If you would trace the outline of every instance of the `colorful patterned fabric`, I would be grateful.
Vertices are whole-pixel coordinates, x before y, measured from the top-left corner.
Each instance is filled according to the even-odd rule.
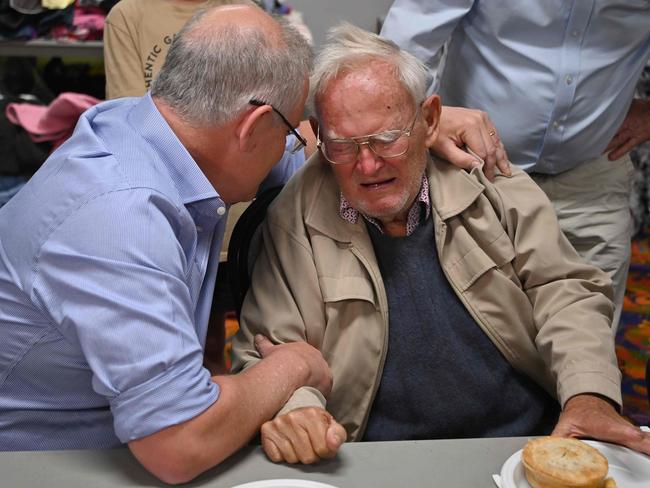
[[[650,358],[650,228],[632,241],[632,258],[622,316],[616,338],[616,349],[619,365],[623,374],[622,390],[623,396],[623,414],[637,425],[650,425],[650,405],[647,391],[648,387],[645,383],[645,372],[646,364]]]
[[[231,367],[232,345],[232,341],[234,336],[237,332],[239,328],[239,324],[234,311],[227,314],[225,322],[225,341],[224,354],[226,367],[229,371]]]

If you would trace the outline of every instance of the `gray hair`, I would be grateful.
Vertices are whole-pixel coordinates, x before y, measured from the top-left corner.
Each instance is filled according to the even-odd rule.
[[[234,119],[246,109],[251,98],[255,98],[271,104],[284,113],[289,112],[295,108],[303,92],[305,79],[311,71],[313,60],[311,47],[302,35],[283,18],[273,16],[279,27],[279,36],[271,36],[265,32],[233,24],[218,23],[215,28],[206,28],[203,21],[206,13],[213,9],[206,9],[196,13],[174,38],[163,66],[153,84],[151,94],[161,99],[183,120],[196,126],[209,126],[220,125]]]
[[[393,42],[346,22],[343,22],[329,30],[327,42],[316,58],[314,71],[311,77],[309,103],[309,107],[312,114],[316,114],[315,100],[324,93],[329,83],[341,73],[364,65],[370,61],[378,60],[387,62],[393,66],[393,72],[416,103],[422,100],[426,97],[428,87],[431,81],[431,76],[426,66],[414,56],[400,48]]]

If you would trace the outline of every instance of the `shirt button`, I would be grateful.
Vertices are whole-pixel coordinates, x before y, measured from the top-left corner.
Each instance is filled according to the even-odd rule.
[[[552,126],[554,129],[558,129],[560,128],[560,124],[556,121],[555,120],[552,124]]]
[[[573,30],[571,34],[572,36],[577,38],[580,34],[580,31],[578,30]]]
[[[199,225],[196,225],[196,228],[197,232],[201,232],[203,231],[203,227]]]
[[[218,207],[217,209],[217,213],[219,216],[223,216],[226,212],[226,208],[224,207]]]
[[[573,77],[571,75],[567,75],[565,78],[565,81],[567,85],[571,85],[573,82]]]

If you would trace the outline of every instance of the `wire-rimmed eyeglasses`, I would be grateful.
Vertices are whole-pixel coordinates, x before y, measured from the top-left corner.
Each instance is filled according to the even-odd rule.
[[[409,138],[411,135],[419,114],[421,105],[419,103],[414,118],[408,128],[404,129],[396,129],[368,135],[350,138],[320,140],[319,129],[317,135],[317,146],[321,151],[324,157],[332,164],[348,164],[356,161],[361,145],[367,145],[371,151],[379,157],[388,158],[397,157],[407,153],[409,146]]]
[[[262,106],[269,105],[272,109],[281,119],[289,129],[289,133],[293,134],[297,139],[295,143],[290,150],[290,153],[293,154],[301,149],[307,145],[307,141],[301,136],[288,120],[276,107],[269,103],[262,101],[258,99],[249,99],[249,104],[259,107]]]

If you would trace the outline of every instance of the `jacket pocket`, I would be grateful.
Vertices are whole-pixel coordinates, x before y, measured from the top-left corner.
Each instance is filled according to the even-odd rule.
[[[330,277],[320,276],[319,282],[324,302],[338,302],[348,300],[361,300],[369,302],[376,305],[376,296],[372,284],[367,278],[359,277]]]
[[[507,234],[504,231],[500,236],[488,244],[484,244],[483,247],[476,246],[466,253],[449,268],[450,279],[454,282],[461,292],[465,291],[487,272],[492,269],[511,268],[509,264],[515,257],[514,249],[510,240]],[[505,274],[510,275],[507,271]]]

